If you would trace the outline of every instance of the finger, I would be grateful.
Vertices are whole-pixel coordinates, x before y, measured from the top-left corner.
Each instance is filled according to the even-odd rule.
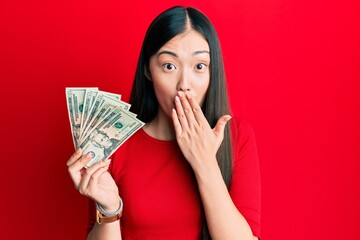
[[[77,160],[80,158],[82,153],[82,149],[80,148],[78,148],[72,155],[67,162],[67,166],[69,167],[71,165]]]
[[[196,100],[196,99],[191,96],[191,94],[187,93],[186,92],[186,97],[188,101],[192,111],[192,113],[197,123],[200,125],[208,124],[208,123],[205,117],[199,104]]]
[[[102,173],[108,170],[109,168],[109,167],[111,160],[109,159],[110,160],[106,160],[105,162],[107,161],[107,163],[102,167],[98,169],[92,174],[91,179],[98,179]]]
[[[82,177],[84,170],[85,170],[80,163],[80,161],[85,161],[85,165],[88,161],[90,161],[92,157],[87,155],[83,156],[79,159],[77,159],[68,167],[68,171],[70,176],[73,181],[75,189],[79,189],[79,187]]]
[[[79,187],[79,192],[84,195],[88,195],[88,191],[87,190],[89,185],[90,179],[93,179],[93,174],[98,170],[105,167],[108,167],[110,163],[110,160],[105,160],[107,161],[101,161],[93,165],[84,171]]]
[[[104,166],[95,171],[92,175],[88,184],[88,188],[87,190],[89,195],[94,193],[97,191],[99,179],[101,176],[103,174],[108,171],[109,167],[110,166]],[[108,202],[102,202],[98,200],[100,199],[95,199],[96,196],[90,196],[93,200],[97,202],[103,206]]]
[[[90,179],[89,180],[88,186],[89,192],[93,192],[93,189],[96,185],[98,181],[98,180],[103,173],[107,171],[108,171],[109,167],[109,164],[104,166],[98,169],[92,174]]]
[[[82,156],[81,158],[76,160],[70,165],[68,169],[71,175],[75,173],[80,172],[81,169],[85,167],[85,166],[92,158],[92,157],[91,153],[87,153],[87,154]]]
[[[175,103],[176,113],[182,128],[182,130],[188,129],[188,124],[187,119],[185,115],[183,107],[181,102],[179,96],[176,96],[175,99]]]
[[[219,136],[223,136],[225,128],[225,127],[227,123],[232,117],[229,115],[225,115],[221,117],[220,117],[217,122],[213,130],[215,134]]]
[[[173,107],[172,112],[172,117],[173,123],[175,130],[175,132],[176,136],[180,136],[182,132],[182,128],[178,117],[175,109]]]
[[[183,92],[179,91],[178,94],[179,97],[181,102],[182,107],[184,114],[186,117],[188,125],[190,128],[194,126],[194,124],[197,124],[197,122],[193,113],[192,107],[191,106],[187,98],[188,95],[190,95],[188,92],[184,94]]]

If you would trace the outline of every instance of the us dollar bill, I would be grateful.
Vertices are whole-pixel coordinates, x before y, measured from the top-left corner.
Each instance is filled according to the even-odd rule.
[[[82,149],[84,155],[88,154],[88,153],[92,154],[92,158],[85,168],[87,168],[100,161],[107,159],[111,155],[131,136],[145,124],[124,109],[120,107],[116,107],[111,117],[106,118],[94,129],[91,132],[82,143],[80,146]]]
[[[135,114],[129,111],[130,105],[120,100],[122,95],[103,91],[99,91],[97,87],[87,88],[75,88],[66,88],[66,98],[69,120],[75,149],[82,147],[84,155],[90,152],[94,158],[85,167],[89,167],[97,162],[104,160],[116,151],[127,139],[145,124],[138,119]]]
[[[71,129],[73,133],[73,138],[75,147],[79,146],[80,135],[81,131],[81,124],[83,113],[83,107],[86,90],[97,90],[97,88],[66,88],[66,93],[70,95],[71,93],[70,100],[68,96],[68,109],[70,106],[71,110],[71,112],[69,109],[69,115],[73,120],[72,122],[70,119],[71,123]]]
[[[97,96],[95,100],[93,108],[90,111],[90,113],[87,119],[83,125],[84,130],[83,131],[80,137],[80,141],[82,142],[96,125],[99,123],[101,119],[105,118],[115,107],[119,107],[125,109],[123,110],[127,110],[130,108],[130,104],[127,103],[120,100],[121,99],[113,98],[115,97],[110,95],[110,96],[106,93],[100,91]]]
[[[117,94],[104,91],[98,91],[101,93],[109,97],[117,100],[121,100],[121,94]]]
[[[72,134],[72,138],[75,149],[77,149],[78,148],[77,141],[76,131],[74,131],[75,127],[74,116],[73,96],[72,90],[71,88],[67,88],[65,89],[66,95],[66,99],[68,111],[68,114],[70,125],[71,130]]]
[[[86,88],[85,93],[83,105],[83,112],[81,120],[80,129],[80,136],[82,135],[84,128],[84,123],[88,116],[91,108],[92,104],[97,96],[98,90],[97,88]]]

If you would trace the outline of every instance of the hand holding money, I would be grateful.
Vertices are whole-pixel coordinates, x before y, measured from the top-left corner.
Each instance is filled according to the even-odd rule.
[[[75,149],[82,148],[82,156],[89,154],[91,160],[85,165],[86,169],[98,162],[106,159],[116,151],[127,139],[145,124],[138,119],[135,114],[129,111],[130,105],[120,100],[121,95],[100,91],[96,88],[66,88],[66,95],[68,111],[73,140]]]
[[[111,160],[101,161],[93,165],[85,170],[84,167],[92,158],[91,154],[82,155],[82,149],[78,148],[75,152],[70,158],[67,163],[68,169],[70,176],[74,183],[75,188],[83,195],[89,197],[95,201],[103,206],[106,210],[111,212],[116,210],[119,204],[119,200],[118,189],[116,184],[109,172],[107,171]]]

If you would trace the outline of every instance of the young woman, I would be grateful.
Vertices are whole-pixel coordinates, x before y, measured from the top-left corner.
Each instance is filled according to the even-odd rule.
[[[260,180],[256,146],[252,130],[245,122],[235,119],[231,120],[231,129],[228,122],[231,118],[229,107],[220,45],[214,28],[210,22],[201,12],[192,8],[174,7],[160,14],[151,24],[145,36],[138,63],[131,98],[132,109],[146,125],[135,134],[116,151],[110,165],[110,160],[100,162],[85,170],[84,167],[92,156],[82,156],[82,152],[79,148],[67,162],[70,175],[80,193],[91,198],[89,229],[88,239],[182,239],[258,239],[260,232]],[[123,208],[121,219],[120,213]]]

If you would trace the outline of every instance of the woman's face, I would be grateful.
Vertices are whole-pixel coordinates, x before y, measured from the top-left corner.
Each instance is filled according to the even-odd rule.
[[[150,71],[150,79],[153,83],[154,88],[160,109],[169,117],[171,117],[171,111],[174,106],[174,99],[178,91],[189,92],[197,101],[201,106],[204,100],[210,81],[210,52],[208,43],[201,34],[194,30],[189,30],[173,38],[160,48],[158,52],[153,55],[150,59],[149,69]]]

